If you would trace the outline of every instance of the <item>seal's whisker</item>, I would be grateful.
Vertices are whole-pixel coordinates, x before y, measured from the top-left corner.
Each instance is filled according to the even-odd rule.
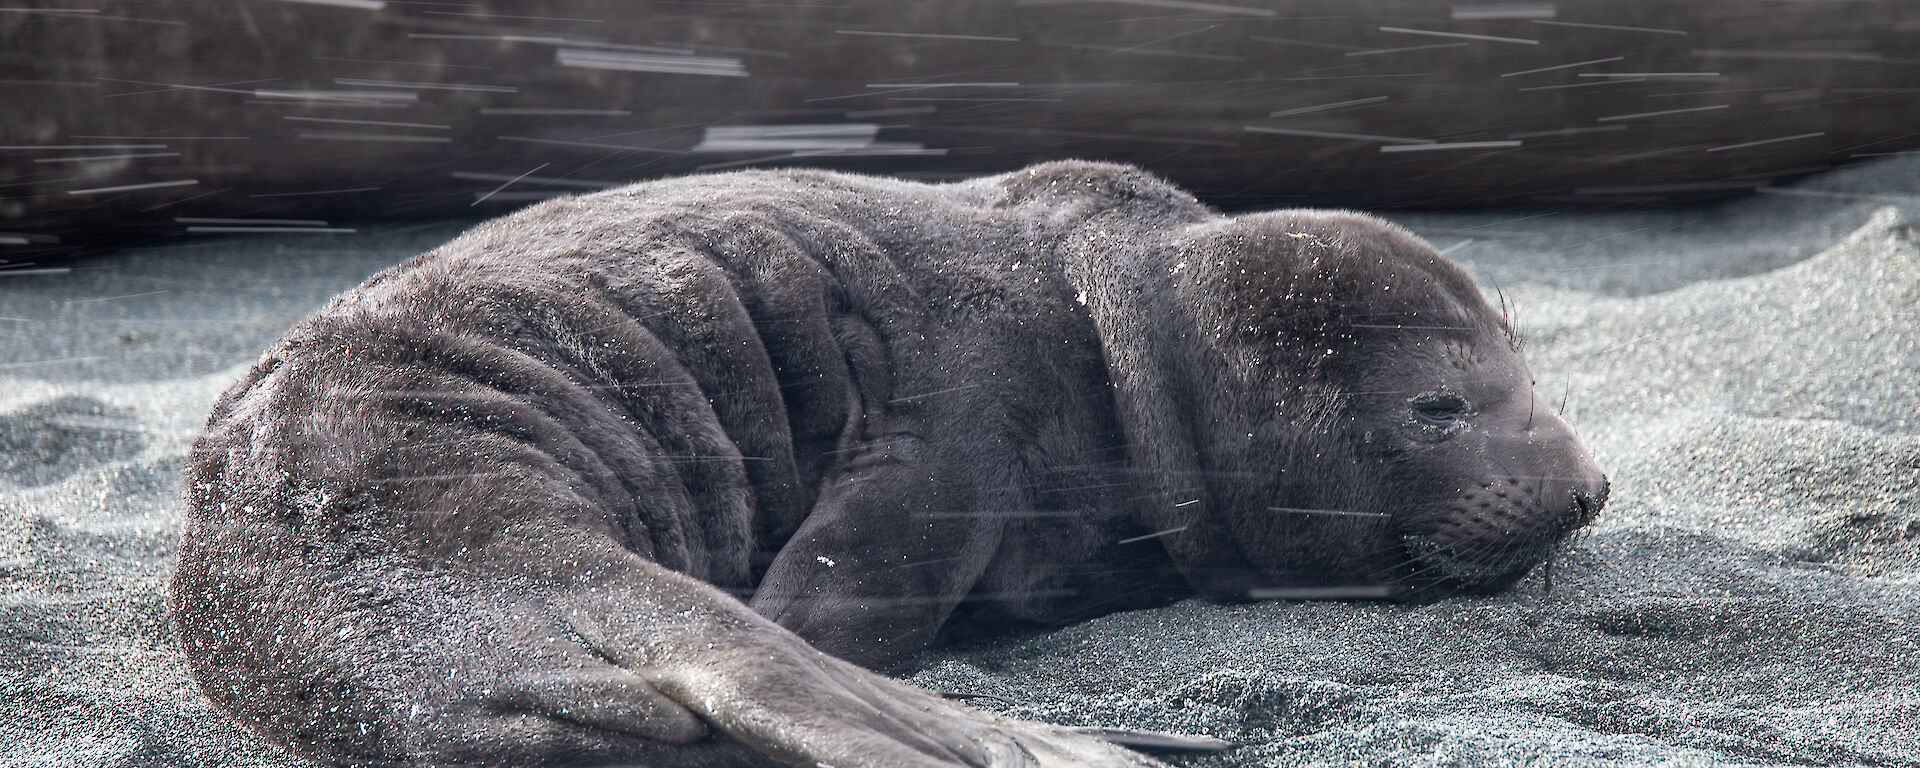
[[[1499,312],[1502,322],[1502,329],[1512,350],[1520,353],[1523,349],[1524,341],[1518,329],[1519,324],[1517,315],[1518,311],[1517,303],[1510,300],[1503,288],[1496,283],[1495,290],[1499,305]]]
[[[1410,581],[1430,577],[1437,582],[1443,580],[1449,576],[1445,565],[1440,563],[1432,563],[1403,575],[1404,579]],[[1409,564],[1419,564],[1415,561]]]
[[[1496,546],[1505,545],[1510,546],[1517,542],[1510,540],[1501,543],[1497,538],[1502,532],[1492,529],[1419,554],[1412,554],[1386,571],[1413,566],[1420,566],[1415,570],[1403,575],[1403,579],[1409,580],[1424,577],[1437,571],[1444,573],[1446,566],[1445,562],[1435,562],[1436,558],[1452,558],[1468,560],[1479,559],[1478,555]],[[1374,578],[1384,574],[1376,572]]]
[[[1436,562],[1422,562],[1443,555],[1454,557],[1454,553],[1445,550],[1452,549],[1465,542],[1459,542],[1454,545],[1444,549],[1438,549],[1421,556],[1411,556],[1402,563],[1401,567],[1419,566],[1413,570],[1403,575],[1403,578],[1410,580],[1424,577],[1437,572],[1444,573],[1444,565]]]
[[[1521,543],[1520,539],[1513,537],[1508,537],[1490,556],[1482,558],[1478,552],[1473,555],[1473,559],[1486,561],[1497,565],[1506,563],[1509,556]]]
[[[1511,561],[1513,553],[1518,549],[1531,548],[1534,542],[1531,538],[1508,535],[1502,537],[1497,531],[1489,531],[1484,540],[1479,542],[1479,546],[1456,555],[1456,557],[1485,565],[1481,567],[1511,574],[1516,563]]]
[[[1382,575],[1387,571],[1395,570],[1411,566],[1423,565],[1423,560],[1437,555],[1453,555],[1452,551],[1475,542],[1475,537],[1469,537],[1444,546],[1437,547],[1424,553],[1418,554],[1409,553],[1398,562],[1383,571],[1376,571],[1375,576]]]

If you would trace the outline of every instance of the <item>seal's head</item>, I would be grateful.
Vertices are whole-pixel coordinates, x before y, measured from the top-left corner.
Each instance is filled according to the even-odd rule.
[[[1146,448],[1164,483],[1151,524],[1184,530],[1166,537],[1170,553],[1196,587],[1218,597],[1373,594],[1419,600],[1503,590],[1520,580],[1572,532],[1593,519],[1607,498],[1607,480],[1551,404],[1539,396],[1511,325],[1465,274],[1418,237],[1384,221],[1355,213],[1297,210],[1232,217],[1193,228],[1168,252],[1165,281],[1150,293],[1166,296],[1153,356],[1166,390],[1160,412],[1181,414],[1185,422],[1134,432],[1156,443]]]

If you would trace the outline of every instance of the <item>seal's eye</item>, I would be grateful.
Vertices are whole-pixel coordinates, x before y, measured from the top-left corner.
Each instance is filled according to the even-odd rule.
[[[1441,395],[1434,398],[1417,401],[1413,404],[1413,413],[1420,421],[1437,426],[1447,426],[1466,418],[1466,402],[1457,396]]]
[[[1406,423],[1420,437],[1431,440],[1445,439],[1465,428],[1470,417],[1474,415],[1471,404],[1462,396],[1450,390],[1443,389],[1418,395],[1408,401],[1409,407]]]

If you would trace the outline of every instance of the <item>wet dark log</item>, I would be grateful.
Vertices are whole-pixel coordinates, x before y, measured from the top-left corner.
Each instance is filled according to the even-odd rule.
[[[1842,163],[1920,146],[1920,10],[1897,2],[1666,0],[1450,4],[1411,0],[1107,0],[972,0],[954,3],[558,0],[470,2],[78,0],[0,9],[0,177],[0,269],[44,258],[52,249],[145,236],[252,228],[326,229],[344,219],[496,212],[536,198],[658,176],[713,169],[805,165],[936,178],[1010,169],[1042,158],[1083,157],[1141,163],[1227,207],[1292,203],[1370,207],[1669,203],[1735,194]]]

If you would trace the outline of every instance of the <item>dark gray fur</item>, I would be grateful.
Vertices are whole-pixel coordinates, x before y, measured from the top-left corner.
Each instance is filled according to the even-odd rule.
[[[187,472],[188,525],[172,595],[175,622],[198,682],[218,705],[271,740],[319,760],[346,764],[957,765],[1121,766],[1146,762],[1092,738],[952,706],[841,660],[883,669],[909,661],[948,625],[1056,624],[1196,593],[1233,600],[1265,587],[1381,585],[1413,599],[1506,587],[1604,501],[1604,479],[1551,409],[1539,405],[1505,323],[1465,276],[1404,230],[1358,214],[1299,210],[1224,217],[1144,171],[1068,161],[948,186],[795,170],[689,177],[539,204],[377,275],[297,326],[218,401]],[[1438,390],[1472,403],[1441,431],[1408,409]]]

